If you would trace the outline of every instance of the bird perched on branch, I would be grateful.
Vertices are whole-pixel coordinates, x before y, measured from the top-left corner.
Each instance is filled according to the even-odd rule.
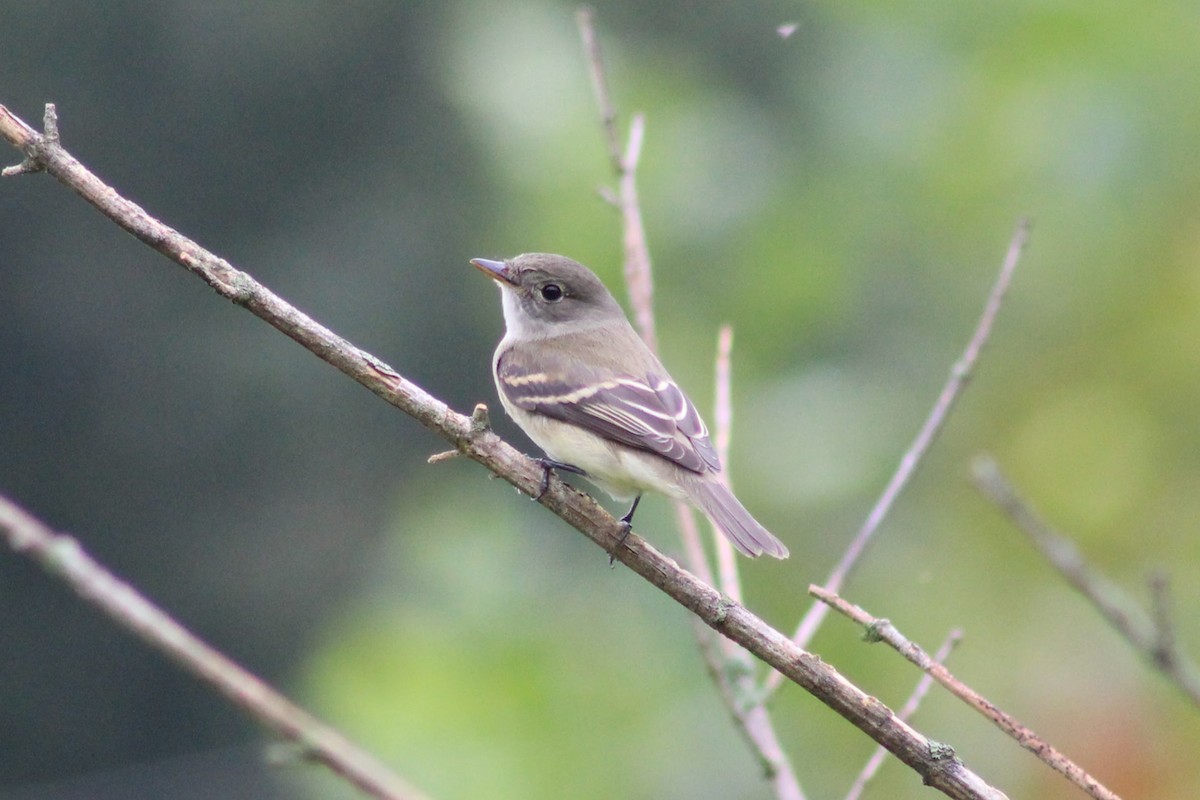
[[[476,258],[470,262],[500,287],[506,330],[493,358],[493,372],[500,399],[507,413],[549,457],[543,464],[582,475],[617,499],[633,503],[623,520],[627,532],[643,491],[654,491],[689,503],[701,510],[743,555],[787,558],[788,548],[754,519],[730,490],[706,427],[698,411],[631,326],[622,309],[595,274],[582,264],[560,255],[529,253],[504,261]]]

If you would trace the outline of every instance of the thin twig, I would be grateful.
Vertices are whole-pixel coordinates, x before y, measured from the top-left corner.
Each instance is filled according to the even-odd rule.
[[[1048,766],[1061,774],[1095,800],[1119,800],[1118,796],[1026,726],[959,680],[915,643],[909,640],[888,620],[874,617],[860,607],[818,586],[812,585],[809,589],[810,594],[866,628],[865,638],[870,642],[884,641],[960,699],[976,710]]]
[[[689,505],[683,502],[674,502],[674,507],[677,525],[683,545],[688,568],[702,580],[712,586],[717,585],[705,552],[693,510]]]
[[[638,198],[636,178],[644,135],[644,117],[636,114],[631,123],[627,145],[623,155],[616,126],[616,113],[609,89],[598,37],[595,30],[595,13],[590,6],[582,6],[576,16],[612,168],[618,180],[617,194],[603,186],[601,193],[621,213],[624,254],[624,275],[636,326],[643,340],[653,353],[658,351],[653,299],[653,282],[651,261]],[[691,569],[699,575],[711,577],[712,571],[698,534],[690,506],[678,500],[675,506],[680,533]]]
[[[714,444],[721,464],[725,465],[725,472],[728,477],[729,453],[732,425],[731,356],[733,333],[731,326],[724,325],[719,329],[715,370],[715,421]],[[730,541],[714,528],[714,539],[718,572],[721,589],[732,598],[741,603],[742,594],[737,562],[738,557]]]
[[[972,477],[978,489],[1012,520],[1042,555],[1101,615],[1134,648],[1181,690],[1196,706],[1200,708],[1200,667],[1179,648],[1170,613],[1166,578],[1161,573],[1152,577],[1150,583],[1153,615],[1149,615],[1119,586],[1088,564],[1072,540],[1053,530],[1015,490],[991,457],[982,454],[972,463]]]
[[[1150,594],[1151,619],[1155,633],[1155,643],[1150,652],[1156,664],[1163,670],[1169,670],[1178,657],[1177,641],[1169,576],[1164,569],[1157,569],[1152,572],[1147,581]]]
[[[631,121],[628,145],[623,160],[623,168],[618,180],[620,208],[623,220],[623,237],[625,256],[625,274],[638,327],[642,337],[652,351],[658,352],[655,320],[653,312],[653,291],[652,268],[636,184],[636,172],[639,164],[645,128],[645,120],[642,114],[635,114]]]
[[[651,263],[635,179],[644,138],[644,118],[640,114],[633,117],[624,154],[619,153],[614,111],[591,9],[584,7],[577,16],[610,157],[618,182],[616,204],[621,214],[625,260],[624,273],[637,328],[651,351],[657,351]],[[803,800],[804,794],[790,761],[782,749],[758,687],[751,657],[745,649],[723,639],[717,649],[702,637],[698,638],[701,654],[730,712],[772,784],[773,793],[780,800]],[[716,444],[722,463],[728,464],[728,447],[731,422],[729,379],[729,354],[733,332],[726,326],[719,337],[717,363],[717,416]],[[691,509],[677,500],[676,511],[683,543],[693,569],[703,576],[712,572],[697,534]],[[724,537],[715,533],[719,585],[726,596],[739,604],[742,597],[734,550]]]
[[[803,792],[790,761],[780,743],[767,707],[763,704],[752,657],[745,649],[723,639],[726,663],[735,671],[730,681],[736,694],[726,699],[754,753],[758,755],[771,782],[775,796],[781,800],[803,800]],[[733,333],[730,325],[722,325],[719,331],[715,367],[716,398],[714,442],[720,460],[728,470],[730,444],[732,436],[731,359]],[[714,528],[713,535],[721,590],[728,596],[740,604],[742,595],[737,561],[738,557],[728,539]]]
[[[877,747],[847,793],[845,800],[856,800],[861,796],[867,785],[874,778],[888,754],[885,749]],[[906,721],[915,713],[934,682],[932,676],[927,673],[922,675],[912,693],[898,713],[900,719]],[[936,662],[943,663],[961,640],[963,632],[959,629],[953,629],[939,647],[933,657]]]
[[[576,19],[587,59],[608,153],[618,184],[616,196],[607,195],[621,213],[624,251],[624,274],[639,333],[652,351],[657,352],[657,339],[653,311],[651,262],[638,197],[636,178],[645,132],[645,120],[641,114],[636,114],[631,121],[627,144],[622,154],[616,127],[616,115],[609,90],[598,37],[595,32],[594,11],[585,5],[577,13]]]
[[[578,9],[576,18],[588,64],[594,94],[600,114],[602,127],[608,152],[614,172],[619,175],[625,170],[616,124],[616,114],[612,103],[603,62],[599,39],[596,34],[594,21],[595,13],[591,7],[584,6]]]
[[[924,423],[862,526],[825,582],[824,587],[831,592],[839,592],[897,498],[909,481],[945,424],[953,407],[972,376],[980,354],[987,342],[1029,234],[1029,221],[1021,218],[1016,227],[997,277],[966,349],[952,367],[949,377]],[[823,603],[813,603],[799,624],[793,638],[801,647],[807,647],[829,611]],[[772,692],[781,684],[781,678],[772,674],[767,680],[767,692]]]
[[[0,533],[14,551],[30,557],[105,614],[266,725],[285,740],[301,746],[306,757],[320,762],[371,796],[388,800],[420,800],[427,796],[403,780],[368,753],[285,698],[272,687],[208,645],[88,555],[74,538],[55,532],[8,499],[0,495]]]
[[[1005,796],[956,759],[944,757],[944,750],[905,723],[899,721],[887,706],[864,692],[819,658],[810,654],[741,605],[731,601],[627,530],[595,501],[552,475],[543,493],[544,468],[487,430],[480,431],[471,418],[455,411],[375,357],[358,348],[292,307],[244,272],[154,218],[101,181],[57,143],[50,142],[0,104],[0,138],[5,139],[129,233],[193,273],[222,296],[243,307],[451,443],[464,454],[525,493],[540,496],[538,502],[550,510],[703,621],[709,627],[737,643],[792,680],[909,765],[930,786],[953,798],[997,800]]]

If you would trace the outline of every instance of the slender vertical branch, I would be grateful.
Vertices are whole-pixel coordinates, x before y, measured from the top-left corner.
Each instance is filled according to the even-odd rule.
[[[1179,648],[1170,612],[1166,577],[1160,572],[1150,577],[1152,615],[1148,615],[1127,593],[1087,562],[1073,541],[1052,529],[1014,489],[993,459],[988,456],[978,456],[972,466],[972,476],[977,488],[1005,514],[1070,585],[1076,589],[1127,642],[1178,687],[1196,706],[1200,708],[1200,667]]]
[[[705,552],[693,510],[689,505],[683,502],[673,502],[676,519],[689,569],[701,579],[711,586],[717,585]]]
[[[624,275],[636,326],[643,340],[653,353],[658,351],[655,318],[653,307],[653,281],[651,263],[636,185],[636,175],[644,139],[645,120],[641,114],[635,115],[631,123],[627,145],[623,154],[616,126],[616,114],[609,89],[599,41],[595,28],[594,10],[584,5],[577,12],[576,19],[584,49],[610,160],[618,182],[618,191],[612,201],[621,214],[624,255]],[[675,501],[680,533],[692,570],[699,575],[712,575],[690,508],[685,502]]]
[[[601,119],[602,128],[608,153],[614,172],[619,175],[624,172],[625,166],[616,125],[616,114],[612,103],[602,56],[600,43],[595,31],[595,12],[590,6],[583,6],[577,10],[576,18],[588,64],[591,81]]]
[[[627,143],[622,153],[616,126],[616,115],[609,90],[599,42],[594,25],[594,11],[586,6],[577,11],[577,21],[586,55],[609,157],[618,183],[615,203],[622,217],[624,256],[624,274],[638,331],[652,351],[658,352],[653,309],[651,261],[638,198],[636,178],[645,132],[645,118],[637,113],[631,121]]]
[[[800,800],[803,796],[792,766],[778,739],[768,710],[762,701],[752,657],[745,649],[725,640],[723,644],[726,661],[734,671],[731,681],[737,693],[730,708],[746,710],[736,712],[741,727],[754,752],[758,754],[771,781],[775,796],[781,800]],[[731,326],[725,324],[719,329],[715,370],[716,396],[714,441],[719,458],[728,470],[732,423],[731,357],[733,334]],[[713,537],[721,590],[736,602],[741,602],[742,594],[736,552],[727,538],[714,529]]]
[[[1029,222],[1023,219],[1018,222],[999,272],[974,331],[963,353],[953,366],[938,398],[913,442],[904,454],[897,469],[861,527],[826,580],[824,587],[829,592],[839,592],[865,551],[899,495],[907,485],[946,422],[953,407],[972,376],[979,357],[990,336],[995,321],[1028,238]],[[814,603],[799,623],[793,639],[804,648],[810,642],[829,611],[824,604]],[[778,675],[770,675],[767,682],[768,691],[774,691],[783,681]]]
[[[733,333],[731,326],[724,325],[719,329],[716,361],[715,424],[714,442],[720,461],[725,467],[727,477],[732,423],[731,356]],[[714,539],[719,579],[722,590],[736,601],[741,602],[742,594],[737,562],[738,557],[729,539],[714,529]]]
[[[577,16],[609,153],[618,182],[616,204],[621,214],[625,260],[624,273],[637,328],[651,351],[658,352],[653,302],[653,281],[651,263],[636,182],[645,130],[645,118],[638,113],[631,121],[628,141],[623,154],[618,150],[615,112],[608,87],[592,10],[584,7]],[[749,653],[737,644],[722,639],[716,648],[703,636],[699,636],[700,651],[723,699],[756,757],[760,760],[778,800],[803,800],[804,795],[790,762],[780,744],[756,683],[754,666]],[[731,420],[729,397],[729,352],[733,336],[727,326],[720,336],[717,363],[717,443],[723,463],[728,463],[727,453]],[[684,502],[676,501],[676,513],[684,546],[694,570],[711,578],[713,574],[696,530],[691,509]],[[733,549],[723,537],[717,534],[718,579],[725,595],[734,602],[741,603],[741,591]]]
[[[651,350],[657,352],[657,338],[655,320],[653,312],[653,285],[651,261],[638,196],[636,173],[640,160],[645,128],[645,120],[642,114],[635,114],[630,125],[629,140],[618,182],[618,198],[623,221],[623,236],[625,259],[625,276],[640,333]]]

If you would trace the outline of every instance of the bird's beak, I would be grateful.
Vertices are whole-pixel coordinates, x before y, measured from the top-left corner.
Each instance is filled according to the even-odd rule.
[[[494,280],[510,285],[516,285],[514,273],[505,262],[479,258],[470,259],[470,263],[486,275]]]

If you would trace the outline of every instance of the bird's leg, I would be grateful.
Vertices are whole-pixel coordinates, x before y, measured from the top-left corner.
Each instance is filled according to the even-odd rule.
[[[542,481],[540,485],[538,493],[532,499],[539,502],[548,490],[550,475],[553,470],[558,470],[575,474],[586,477],[587,475],[586,471],[581,468],[570,464],[546,457],[534,457],[533,460],[540,464],[543,468],[544,472]]]
[[[620,519],[621,522],[626,530],[619,544],[624,542],[624,536],[627,536],[632,526],[632,519],[640,501],[641,497],[640,493],[634,500],[628,511]]]
[[[624,544],[632,530],[632,519],[640,501],[641,497],[640,493],[634,500],[628,511],[619,520],[623,529],[623,531],[617,542],[616,546],[610,556],[610,567],[612,567],[615,561],[615,552]]]

